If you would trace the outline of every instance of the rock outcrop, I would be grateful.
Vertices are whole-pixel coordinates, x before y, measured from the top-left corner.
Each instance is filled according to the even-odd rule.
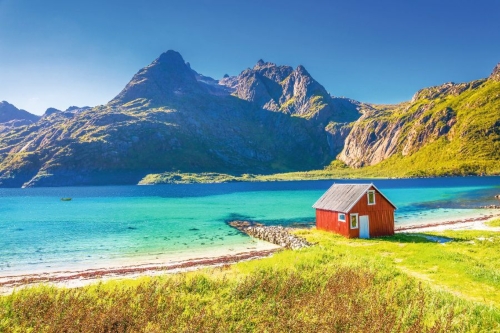
[[[230,221],[229,225],[252,237],[260,239],[280,246],[284,248],[295,249],[300,249],[313,245],[306,240],[291,233],[292,229],[279,226],[265,226],[258,223],[246,221]]]
[[[487,205],[483,206],[478,207],[480,208],[487,209],[500,209],[500,205]]]
[[[498,63],[489,77],[490,80],[499,81],[500,83],[500,63]]]

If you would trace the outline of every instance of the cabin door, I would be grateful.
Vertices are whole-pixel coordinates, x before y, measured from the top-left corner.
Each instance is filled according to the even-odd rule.
[[[362,238],[370,238],[369,229],[369,217],[367,216],[360,216],[359,219],[359,237]]]

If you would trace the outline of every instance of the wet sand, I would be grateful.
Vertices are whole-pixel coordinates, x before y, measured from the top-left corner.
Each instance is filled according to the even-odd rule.
[[[243,261],[251,260],[270,256],[282,248],[273,245],[261,250],[256,250],[221,256],[198,258],[161,265],[162,264],[148,264],[133,266],[125,266],[118,268],[110,268],[92,269],[81,271],[63,271],[39,274],[27,274],[15,276],[6,276],[0,277],[0,295],[10,293],[17,289],[42,284],[61,287],[78,287],[98,282],[112,279],[133,278],[144,276],[155,276],[170,273],[174,273],[185,272],[210,267],[216,267],[228,265]]]

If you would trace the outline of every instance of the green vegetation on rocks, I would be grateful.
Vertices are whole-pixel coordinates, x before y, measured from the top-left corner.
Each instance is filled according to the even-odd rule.
[[[139,185],[168,184],[177,184],[200,183],[222,183],[240,181],[251,181],[255,179],[255,176],[251,175],[234,176],[232,175],[216,173],[189,173],[171,172],[173,173],[150,174],[143,178],[139,183]]]
[[[367,112],[354,125],[339,159],[351,166],[357,167],[370,166],[362,173],[367,175],[409,177],[426,176],[473,175],[489,175],[500,174],[500,91],[500,82],[490,79],[461,84],[448,83],[441,86],[424,89],[417,93],[410,104],[406,103],[398,107]]]

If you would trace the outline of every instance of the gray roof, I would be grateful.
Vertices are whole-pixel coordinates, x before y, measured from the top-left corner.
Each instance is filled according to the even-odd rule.
[[[397,207],[386,197],[372,184],[333,184],[316,202],[313,206],[313,208],[333,211],[337,211],[346,213],[350,211],[352,208],[371,187],[373,187],[395,208]]]

